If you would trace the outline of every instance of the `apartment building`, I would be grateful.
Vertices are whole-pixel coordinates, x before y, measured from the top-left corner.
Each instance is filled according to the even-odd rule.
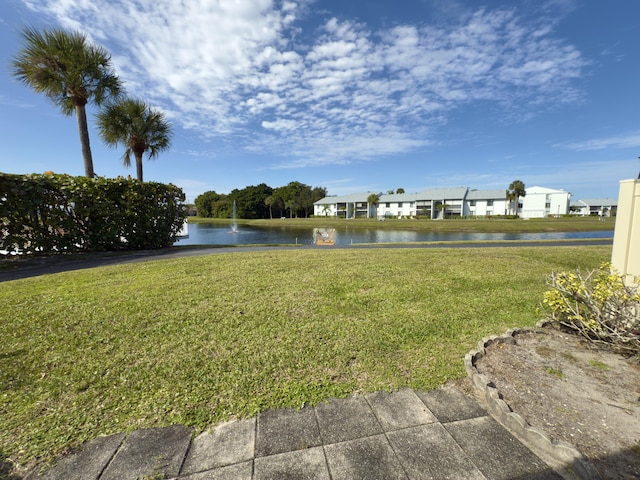
[[[513,207],[506,199],[506,190],[482,190],[460,187],[456,188],[434,188],[415,193],[391,194],[377,193],[379,200],[377,204],[369,204],[367,200],[373,192],[356,193],[344,196],[328,196],[314,203],[314,215],[344,218],[408,218],[423,217],[434,219],[456,216],[492,216],[513,214]],[[535,186],[526,189],[526,196],[519,199],[518,214],[524,218],[540,218],[550,215],[561,215],[569,213],[569,201],[571,196],[570,192]]]

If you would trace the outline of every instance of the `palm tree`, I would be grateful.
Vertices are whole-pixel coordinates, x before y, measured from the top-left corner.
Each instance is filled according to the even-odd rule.
[[[99,106],[111,97],[117,97],[122,89],[122,84],[112,68],[109,54],[104,48],[89,43],[84,34],[57,29],[38,31],[33,28],[26,28],[21,34],[26,44],[13,59],[13,75],[20,81],[39,93],[43,93],[68,116],[75,112],[77,119],[86,177],[94,177],[94,173],[85,108],[86,104],[91,102]]]
[[[515,197],[514,193],[507,189],[505,193],[505,196],[506,200],[509,210],[509,214],[512,214],[513,210],[513,202],[515,198]]]
[[[165,119],[165,115],[161,112],[153,109],[144,102],[137,99],[125,98],[110,104],[97,115],[97,121],[101,136],[104,142],[111,147],[115,147],[120,144],[126,146],[122,159],[125,167],[130,167],[132,154],[135,158],[137,177],[138,181],[143,182],[142,158],[146,151],[149,159],[157,157],[160,151],[170,148],[171,130],[171,124]]]
[[[368,206],[368,218],[372,217],[371,216],[371,207],[374,206],[374,207],[378,205],[380,199],[378,194],[373,193],[368,196],[367,200]]]
[[[272,208],[273,204],[274,206],[275,201],[274,197],[270,195],[271,196],[267,196],[264,200],[265,205],[269,207],[270,219],[273,219]]]
[[[284,208],[289,210],[290,212],[290,218],[293,218],[294,210],[297,218],[297,210],[299,207],[298,203],[294,200],[289,200],[284,203]]]
[[[446,212],[449,207],[449,205],[443,202],[444,203],[441,203],[437,204],[437,208],[440,213],[438,218],[440,219],[444,219],[446,215]]]
[[[519,198],[526,196],[525,184],[519,180],[514,180],[509,186],[509,188],[506,192],[506,198],[509,202],[514,204],[514,215],[518,217],[518,212]]]

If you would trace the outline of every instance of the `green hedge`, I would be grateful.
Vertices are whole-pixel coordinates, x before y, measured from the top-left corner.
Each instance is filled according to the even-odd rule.
[[[0,250],[29,253],[53,253],[73,251],[99,251],[153,249],[173,245],[185,219],[184,194],[179,187],[154,182],[142,183],[132,179],[120,178],[114,179],[78,177],[54,174],[13,175],[0,173]]]

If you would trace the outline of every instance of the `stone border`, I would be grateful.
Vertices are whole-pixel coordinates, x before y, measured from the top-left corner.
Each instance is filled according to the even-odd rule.
[[[516,344],[515,335],[525,333],[537,332],[550,322],[542,320],[536,324],[536,328],[516,328],[510,329],[500,336],[494,335],[484,338],[479,342],[477,350],[472,350],[465,355],[464,361],[465,369],[475,388],[486,402],[489,411],[493,417],[513,434],[516,438],[557,462],[568,467],[580,480],[601,480],[601,477],[593,465],[572,445],[563,441],[553,442],[546,433],[529,425],[523,417],[513,411],[503,399],[493,382],[485,375],[479,373],[476,367],[476,362],[486,354],[486,347],[494,343]]]

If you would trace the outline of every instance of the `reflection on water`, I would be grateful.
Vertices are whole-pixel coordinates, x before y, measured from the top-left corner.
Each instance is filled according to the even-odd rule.
[[[344,227],[337,229],[336,244],[342,246],[360,243],[395,243],[418,242],[457,241],[533,240],[575,239],[586,238],[613,238],[613,231],[581,232],[519,233],[442,233],[393,230],[361,229]],[[258,244],[313,244],[313,228],[288,227],[284,226],[255,227],[243,225],[238,226],[236,232],[232,231],[230,225],[189,224],[189,237],[178,241],[175,245],[235,245]]]

